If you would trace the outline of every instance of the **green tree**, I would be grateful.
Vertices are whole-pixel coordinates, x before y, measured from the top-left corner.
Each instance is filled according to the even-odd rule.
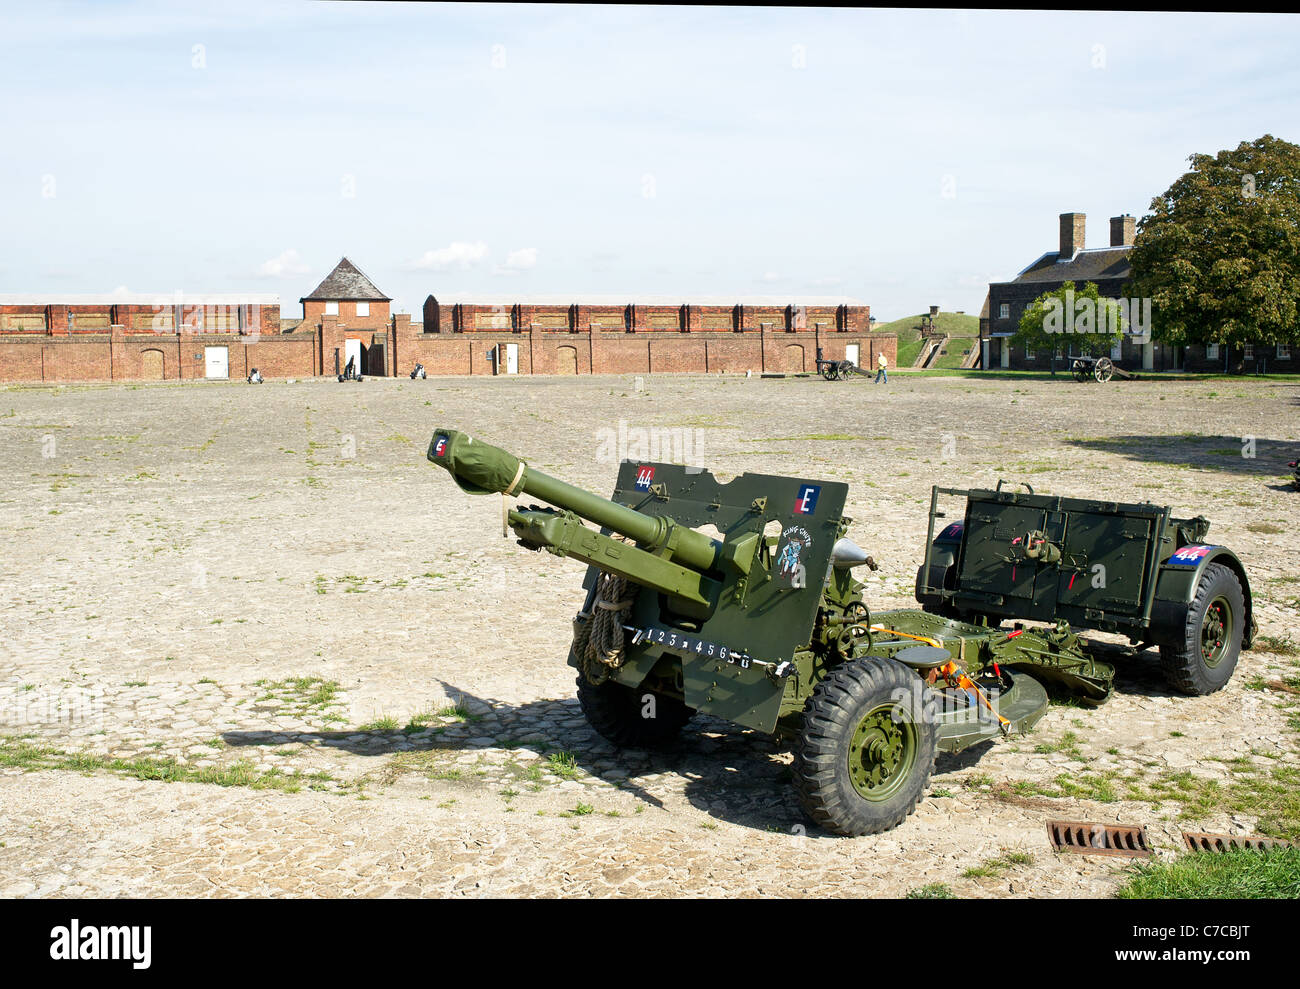
[[[1120,340],[1126,323],[1115,301],[1101,297],[1096,283],[1087,282],[1082,290],[1077,290],[1074,281],[1066,281],[1059,288],[1044,292],[1029,305],[1021,315],[1016,333],[1012,337],[1013,344],[1032,350],[1055,350],[1058,346],[1066,353],[1072,348],[1077,353],[1104,353]]]
[[[1300,147],[1268,135],[1212,156],[1197,154],[1190,156],[1191,169],[1151,203],[1151,213],[1140,221],[1132,255],[1134,293],[1152,299],[1152,336],[1167,343],[1295,343],[1300,329]]]

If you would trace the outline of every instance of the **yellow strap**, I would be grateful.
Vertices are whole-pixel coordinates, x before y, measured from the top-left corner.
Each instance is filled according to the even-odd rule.
[[[878,631],[887,632],[894,636],[910,639],[926,643],[937,648],[943,648],[940,641],[934,639],[929,637],[914,635],[897,631],[882,625],[877,624],[869,626],[872,631]]]

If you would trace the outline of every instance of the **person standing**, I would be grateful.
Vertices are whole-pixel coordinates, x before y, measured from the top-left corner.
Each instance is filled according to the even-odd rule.
[[[888,383],[887,372],[888,361],[883,351],[878,354],[877,364],[878,366],[878,372],[874,383]]]

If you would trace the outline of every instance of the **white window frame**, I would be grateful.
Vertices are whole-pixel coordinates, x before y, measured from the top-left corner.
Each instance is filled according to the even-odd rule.
[[[1219,343],[1211,343],[1206,345],[1206,360],[1217,360],[1220,356]]]
[[[356,315],[359,317],[368,317],[370,314],[370,302],[356,302]]]
[[[1281,343],[1276,344],[1276,359],[1283,360],[1289,360],[1291,356],[1289,344]]]
[[[1010,303],[1001,303],[999,310],[999,319],[1006,319],[1010,318]]]
[[[1254,360],[1254,348],[1253,343],[1247,343],[1243,345],[1243,360]]]
[[[1033,360],[1035,357],[1035,353],[1031,346],[1027,345],[1024,348],[1024,355],[1023,355],[1026,360]]]
[[[339,315],[339,303],[336,301],[325,301],[324,315],[333,316]]]
[[[1110,359],[1113,361],[1118,360],[1122,358],[1123,345],[1122,340],[1112,344],[1110,355]]]

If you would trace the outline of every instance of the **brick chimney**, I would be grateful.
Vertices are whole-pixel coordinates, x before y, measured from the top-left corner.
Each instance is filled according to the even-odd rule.
[[[1130,246],[1134,244],[1136,219],[1128,214],[1110,218],[1110,246],[1114,247],[1123,246]]]
[[[1060,217],[1060,239],[1059,258],[1063,261],[1070,260],[1079,251],[1084,249],[1085,243],[1085,213],[1062,213]]]

